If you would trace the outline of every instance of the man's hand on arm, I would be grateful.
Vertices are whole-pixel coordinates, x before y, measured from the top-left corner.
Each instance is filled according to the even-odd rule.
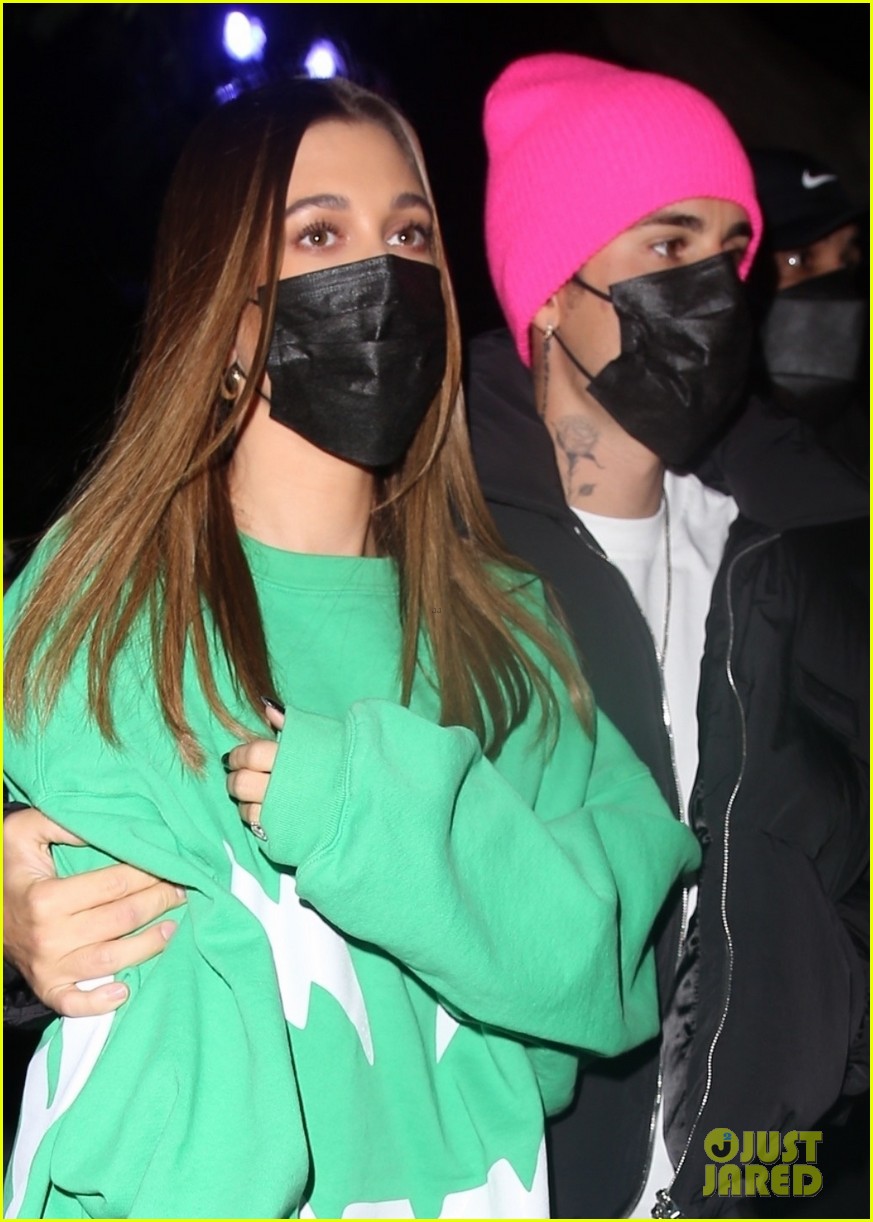
[[[37,810],[14,810],[4,818],[4,958],[19,970],[38,998],[49,1008],[65,1016],[76,1017],[110,1012],[127,1000],[128,988],[114,981],[90,991],[78,989],[77,982],[115,974],[120,969],[140,963],[161,952],[177,927],[170,919],[142,928],[185,900],[184,890],[123,863],[65,879],[57,879],[50,851],[51,843],[78,845],[83,843]]]

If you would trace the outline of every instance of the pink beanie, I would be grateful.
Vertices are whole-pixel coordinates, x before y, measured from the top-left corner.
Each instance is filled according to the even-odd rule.
[[[527,57],[510,64],[492,86],[485,101],[484,130],[489,157],[486,197],[486,246],[492,281],[523,361],[530,364],[528,329],[537,310],[597,251],[648,214],[679,200],[702,197],[724,199],[739,204],[747,213],[754,233],[739,273],[746,275],[760,238],[762,225],[750,164],[737,136],[714,103],[690,86],[667,77],[628,69],[582,56],[555,53]]]

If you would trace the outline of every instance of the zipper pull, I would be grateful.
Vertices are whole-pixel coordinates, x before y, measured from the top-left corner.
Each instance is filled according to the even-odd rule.
[[[681,1211],[669,1195],[668,1190],[662,1189],[656,1191],[656,1204],[652,1210],[652,1217],[660,1219],[667,1218],[677,1218],[682,1217]]]

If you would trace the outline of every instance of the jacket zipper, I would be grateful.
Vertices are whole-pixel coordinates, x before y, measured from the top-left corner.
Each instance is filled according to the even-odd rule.
[[[689,827],[689,818],[681,792],[677,770],[672,722],[663,670],[658,665],[662,721],[667,734],[671,767],[680,822]],[[631,1210],[638,1204],[645,1188],[651,1166],[658,1114],[660,1109],[663,1085],[663,1054],[662,1049],[659,1053],[659,1061],[656,1091],[650,1116],[647,1148],[640,1181],[631,1203]],[[688,886],[682,885],[682,908],[675,967],[677,971],[682,959],[687,934],[689,895]],[[617,572],[627,586],[626,580],[620,570],[598,544],[594,550]],[[657,643],[647,620],[641,616],[649,632],[657,659]],[[584,539],[581,529],[574,520],[573,529],[585,546],[591,547]],[[636,604],[633,593],[628,585],[628,591]]]
[[[699,1123],[708,1101],[712,1083],[714,1054],[726,1021],[731,1001],[734,969],[734,948],[727,911],[731,818],[734,805],[743,781],[747,762],[747,734],[745,713],[735,682],[732,662],[735,633],[735,619],[732,601],[732,584],[736,565],[754,550],[773,541],[775,535],[751,544],[736,555],[729,565],[726,586],[726,599],[729,627],[728,649],[725,664],[725,674],[738,711],[741,733],[741,755],[739,771],[725,810],[724,831],[724,847],[720,907],[722,924],[728,949],[728,978],[725,999],[719,1023],[709,1046],[705,1089],[681,1156],[669,1186],[656,1193],[658,1203],[652,1215],[658,1218],[675,1218],[683,1216],[670,1195],[683,1168]]]
[[[634,1210],[641,1198],[649,1176],[656,1134],[656,1126],[662,1099],[663,1085],[663,1046],[659,1050],[659,1061],[656,1092],[650,1117],[647,1151],[640,1181],[630,1208]],[[661,688],[662,720],[667,734],[672,772],[677,800],[679,819],[685,826],[690,826],[688,813],[681,793],[676,762],[674,737],[664,674],[659,666],[659,676]],[[681,917],[674,971],[678,971],[684,952],[688,923],[689,887],[683,883]],[[653,645],[657,653],[657,646],[652,634]]]

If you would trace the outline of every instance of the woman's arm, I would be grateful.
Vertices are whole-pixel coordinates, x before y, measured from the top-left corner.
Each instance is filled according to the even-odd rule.
[[[263,741],[235,748],[229,759],[231,793],[246,804],[262,799],[263,851],[277,863],[297,867],[297,893],[346,933],[381,947],[417,974],[457,1013],[515,1033],[612,1055],[656,1034],[658,1020],[649,934],[655,918],[676,877],[699,862],[697,843],[667,810],[649,774],[609,722],[600,717],[594,751],[565,701],[560,738],[541,775],[533,804],[484,757],[473,733],[460,727],[439,727],[398,705],[370,699],[354,704],[343,722],[289,709],[280,746]],[[256,791],[255,779],[275,751],[271,779]]]

